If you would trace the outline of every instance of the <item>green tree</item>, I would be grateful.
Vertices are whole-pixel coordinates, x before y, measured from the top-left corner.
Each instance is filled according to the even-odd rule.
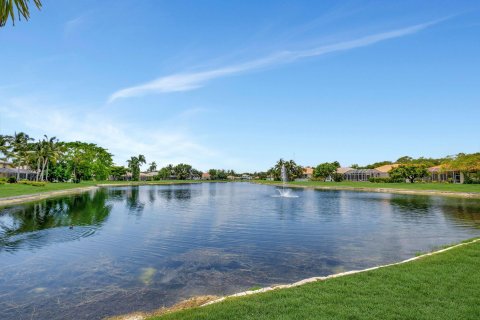
[[[19,13],[18,14],[18,18],[20,21],[22,16],[26,20],[30,19],[29,0],[2,0],[0,3],[0,27],[3,27],[7,22],[10,17],[12,21],[13,26],[15,22],[15,12]],[[41,9],[42,5],[40,0],[33,0],[33,2],[38,9]]]
[[[397,167],[390,170],[389,173],[391,179],[396,180],[400,178],[408,180],[410,183],[414,183],[416,179],[422,178],[428,176],[429,173],[426,166],[422,165],[410,164],[412,165],[401,165]]]
[[[33,140],[28,134],[21,132],[19,133],[15,133],[13,136],[9,137],[9,143],[11,147],[10,149],[9,156],[13,159],[13,163],[17,169],[17,176],[16,178],[17,182],[20,178],[20,174],[19,171],[21,167],[28,165],[29,155],[29,141]]]
[[[190,179],[191,176],[192,166],[187,164],[180,163],[173,168],[173,170],[177,179],[182,180]]]
[[[412,162],[413,158],[409,156],[404,156],[397,159],[396,163],[398,163],[403,164]]]
[[[211,169],[207,172],[210,174],[210,179],[213,180],[227,180],[228,176],[227,172],[223,169]]]
[[[148,170],[146,171],[151,172],[156,171],[157,167],[157,165],[155,161],[154,161],[150,163],[149,166]]]
[[[113,164],[112,155],[107,150],[92,143],[88,143],[76,141],[76,142],[65,143],[64,161],[66,161],[68,170],[76,183],[82,180],[105,180],[109,177],[111,168]]]
[[[165,180],[170,178],[170,177],[173,173],[173,167],[171,164],[167,166],[160,169],[156,177],[156,179],[161,180]]]
[[[140,167],[142,164],[146,164],[146,160],[144,156],[142,155],[137,156],[139,157],[132,156],[131,159],[127,160],[128,166],[132,174],[132,180],[139,181],[140,179]]]
[[[333,175],[340,166],[339,162],[336,161],[331,163],[327,162],[317,165],[314,170],[313,176],[316,178],[326,180]]]
[[[455,157],[447,161],[444,165],[445,169],[461,171],[464,175],[465,179],[465,183],[476,183],[480,182],[480,153],[476,153],[468,154],[460,153]]]
[[[124,178],[128,171],[128,169],[122,166],[112,166],[110,170],[110,174],[114,180],[120,180]]]
[[[390,161],[381,161],[379,162],[374,163],[363,167],[359,166],[353,169],[374,169],[381,166],[385,165],[394,164]]]
[[[303,174],[303,168],[295,163],[293,160],[286,161],[282,159],[280,159],[268,172],[269,175],[273,176],[273,177],[276,181],[280,181],[281,179],[281,169],[284,165],[286,170],[287,176],[288,181],[293,181],[297,178],[301,177]]]

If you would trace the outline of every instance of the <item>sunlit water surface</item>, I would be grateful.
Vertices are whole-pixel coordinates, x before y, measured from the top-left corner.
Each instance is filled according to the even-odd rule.
[[[293,282],[304,278],[375,266],[412,257],[415,253],[480,235],[480,201],[469,199],[341,191],[292,190],[293,198],[278,197],[275,187],[243,183],[206,183],[187,185],[127,187],[103,189],[78,195],[0,209],[0,319],[100,319],[106,316],[140,310],[150,310],[198,295],[225,295],[253,287]]]

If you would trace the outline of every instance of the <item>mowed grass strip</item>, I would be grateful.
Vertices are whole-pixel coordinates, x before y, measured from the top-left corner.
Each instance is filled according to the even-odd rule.
[[[220,182],[213,180],[209,181],[197,180],[162,180],[160,181],[83,181],[79,183],[47,183],[43,186],[32,186],[19,183],[9,184],[0,184],[0,199],[5,198],[25,195],[29,195],[42,193],[55,191],[68,190],[99,185],[133,185],[131,186],[140,185],[160,185],[183,184],[211,182]]]
[[[416,261],[357,274],[316,282],[293,288],[276,290],[240,298],[230,298],[220,303],[172,313],[163,316],[150,318],[159,320],[178,319],[384,319],[480,319],[480,242],[475,242],[438,254],[421,258]]]
[[[46,192],[75,189],[76,188],[81,188],[95,185],[97,182],[87,181],[76,184],[77,183],[47,183],[43,186],[34,186],[23,184],[18,183],[10,184],[0,184],[0,199],[5,198],[24,195],[36,194]]]
[[[360,182],[354,182],[350,181],[338,182],[308,181],[293,181],[288,183],[289,185],[296,186],[319,187],[342,188],[362,188],[379,189],[377,188],[394,189],[415,190],[422,191],[438,191],[457,192],[480,193],[480,184],[460,184],[438,183],[382,183]],[[279,181],[258,181],[254,181],[263,184],[279,184]]]

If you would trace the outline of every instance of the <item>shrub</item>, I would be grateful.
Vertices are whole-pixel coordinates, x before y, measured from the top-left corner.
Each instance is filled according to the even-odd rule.
[[[333,173],[331,176],[332,180],[335,182],[341,182],[345,179],[344,178],[343,174],[339,173]]]
[[[0,185],[4,185],[6,182],[1,180],[0,181]]]
[[[16,183],[17,182],[16,177],[9,177],[7,180],[8,183]]]
[[[32,186],[36,186],[38,187],[47,185],[46,184],[46,182],[28,181],[30,182],[24,184],[26,184]]]
[[[45,186],[46,184],[46,182],[31,181],[27,180],[24,180],[26,179],[20,181],[17,183],[31,186]]]
[[[382,177],[371,177],[370,179],[369,177],[369,182],[374,183],[400,183],[405,181],[401,178]]]

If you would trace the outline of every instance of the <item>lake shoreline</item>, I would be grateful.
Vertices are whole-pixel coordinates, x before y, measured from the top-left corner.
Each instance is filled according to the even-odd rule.
[[[94,190],[101,188],[133,186],[156,185],[168,185],[187,184],[191,184],[209,182],[220,182],[218,181],[187,181],[183,182],[179,181],[166,182],[162,181],[154,182],[156,181],[146,181],[144,182],[131,182],[109,183],[99,183],[94,185],[88,186],[80,186],[76,188],[73,188],[58,190],[41,192],[0,198],[0,207],[31,202],[68,195],[77,194]],[[37,188],[42,188],[40,187],[34,187]]]
[[[0,207],[36,201],[61,196],[82,193],[104,187],[140,186],[149,185],[165,185],[188,184],[203,183],[220,182],[227,183],[228,181],[202,181],[187,181],[183,182],[179,181],[152,181],[138,182],[100,183],[90,186],[83,186],[76,188],[42,192],[30,194],[0,198]],[[433,190],[419,190],[392,188],[364,187],[336,186],[316,186],[300,185],[287,183],[286,187],[295,188],[317,190],[355,191],[358,192],[371,192],[416,195],[439,196],[466,198],[480,199],[480,193],[476,192],[447,191]],[[282,187],[282,183],[264,183],[256,181],[252,181],[252,183],[277,187]]]
[[[480,193],[476,192],[449,191],[433,190],[416,190],[408,189],[390,188],[368,187],[361,187],[339,186],[316,186],[300,185],[287,183],[285,187],[291,188],[295,188],[317,190],[326,190],[345,191],[366,192],[389,193],[399,194],[416,195],[444,196],[450,197],[471,198],[476,199],[480,199]],[[279,183],[272,183],[252,182],[261,185],[266,185],[278,187],[283,187],[283,184]]]
[[[312,277],[288,284],[276,285],[262,288],[255,290],[248,290],[222,297],[210,296],[199,296],[184,300],[177,303],[170,307],[165,307],[149,312],[134,312],[127,314],[114,316],[105,318],[105,320],[147,320],[156,319],[156,317],[175,312],[195,308],[202,308],[211,305],[220,303],[228,299],[250,296],[272,291],[282,290],[302,286],[306,284],[317,282],[322,282],[331,279],[343,277],[401,265],[416,261],[424,258],[436,255],[464,246],[470,245],[480,241],[480,238],[475,238],[446,247],[445,248],[422,254],[402,261],[381,265],[359,270],[353,270],[324,276]]]

